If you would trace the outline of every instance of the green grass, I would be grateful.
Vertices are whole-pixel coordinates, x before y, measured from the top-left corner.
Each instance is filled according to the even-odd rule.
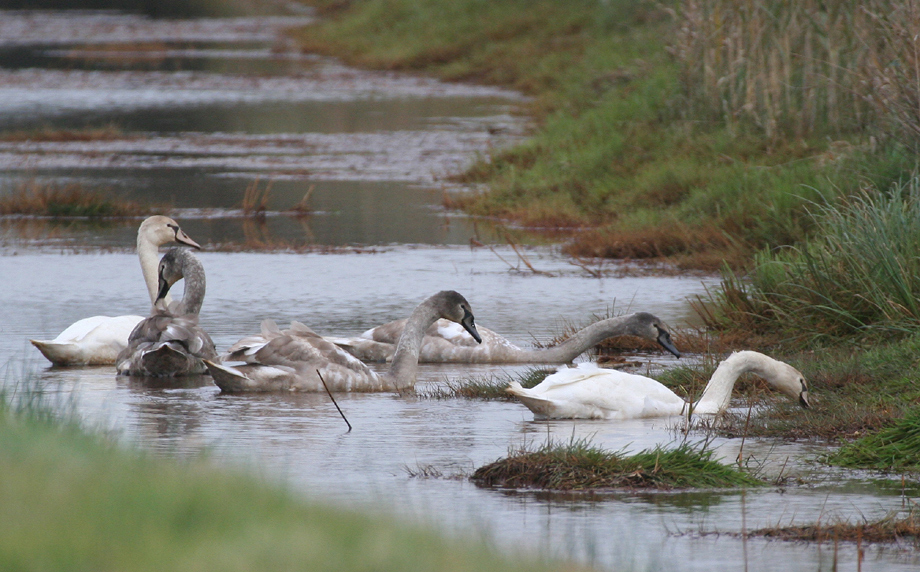
[[[464,398],[488,400],[500,400],[513,401],[517,399],[506,392],[510,380],[513,379],[519,382],[524,388],[531,388],[537,385],[556,370],[551,370],[535,367],[521,374],[512,376],[489,376],[447,381],[445,385],[428,392],[424,397],[439,399]]]
[[[617,488],[669,490],[679,488],[716,488],[763,485],[761,481],[747,473],[713,460],[713,451],[706,445],[693,445],[685,443],[670,449],[659,446],[633,455],[627,455],[622,452],[609,452],[591,445],[587,440],[573,440],[567,443],[547,442],[535,450],[524,449],[512,452],[509,456],[477,469],[471,478],[477,485],[513,488],[527,488],[566,491],[580,491]]]
[[[894,185],[884,193],[869,190],[837,206],[813,205],[816,228],[816,238],[801,247],[761,253],[755,258],[754,268],[743,282],[728,272],[709,309],[708,325],[715,330],[731,331],[737,329],[760,330],[769,329],[789,341],[801,344],[831,343],[856,338],[861,340],[898,338],[914,334],[920,323],[920,179],[914,177],[905,183]]]
[[[838,444],[846,443],[891,427],[908,411],[920,404],[920,372],[917,368],[917,357],[920,353],[920,335],[895,342],[864,347],[846,346],[821,348],[808,352],[795,351],[786,356],[776,355],[801,371],[808,382],[811,408],[804,410],[785,399],[777,399],[764,383],[751,376],[742,377],[733,391],[745,407],[740,412],[726,412],[715,421],[694,425],[698,429],[728,437],[749,437],[812,441],[817,440]],[[670,368],[658,376],[658,380],[676,392],[686,395],[698,395],[714,368],[715,359],[706,359],[702,365]],[[747,405],[752,403],[756,405],[749,417]]]
[[[197,570],[201,571],[304,570],[380,571],[397,570],[574,570],[575,566],[501,554],[481,541],[447,540],[426,527],[401,523],[382,515],[363,515],[310,502],[286,489],[200,459],[178,462],[123,449],[98,436],[89,435],[73,423],[47,411],[39,397],[11,407],[3,398],[0,412],[0,570],[117,570],[122,571]]]
[[[360,66],[425,73],[451,80],[475,81],[512,87],[534,97],[527,109],[538,121],[533,138],[511,149],[498,151],[457,178],[487,185],[487,193],[449,196],[449,204],[479,215],[498,217],[532,226],[593,228],[576,235],[565,251],[575,255],[638,258],[669,257],[682,265],[715,269],[725,260],[735,267],[746,267],[757,249],[799,243],[809,237],[813,226],[806,206],[855,194],[860,177],[885,178],[884,185],[903,172],[905,152],[896,150],[894,163],[878,152],[866,153],[866,121],[841,122],[839,107],[809,121],[809,129],[782,137],[765,135],[764,131],[695,112],[687,102],[706,91],[691,79],[697,64],[675,55],[678,28],[705,25],[707,19],[694,19],[681,8],[669,16],[671,5],[634,0],[553,2],[549,0],[372,0],[358,1],[312,0],[325,20],[297,35],[305,50],[335,55]],[[785,26],[770,32],[796,38],[798,28]],[[843,111],[852,110],[843,97],[839,98]],[[770,38],[757,48],[772,49]],[[773,83],[757,80],[757,87]]]
[[[913,409],[891,426],[865,436],[845,445],[840,449],[826,457],[826,461],[830,464],[853,468],[863,468],[894,472],[920,472],[920,409]]]

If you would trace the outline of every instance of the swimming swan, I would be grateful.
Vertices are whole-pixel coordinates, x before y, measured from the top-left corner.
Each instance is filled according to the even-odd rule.
[[[395,356],[387,373],[379,375],[371,370],[362,362],[298,322],[293,322],[290,329],[282,331],[270,320],[263,321],[261,335],[245,338],[230,348],[226,360],[247,362],[234,367],[205,361],[215,382],[225,392],[262,391],[292,391],[321,392],[325,390],[317,373],[318,369],[330,391],[345,392],[365,392],[401,390],[414,387],[416,381],[419,350],[425,330],[440,317],[461,324],[475,339],[479,339],[470,305],[462,295],[453,291],[442,291],[428,298],[414,309],[398,342]]]
[[[502,336],[486,328],[481,328],[482,344],[475,344],[473,338],[455,324],[440,320],[428,328],[421,347],[419,361],[423,363],[568,363],[606,338],[624,335],[637,336],[657,343],[679,358],[680,353],[671,341],[669,332],[661,319],[649,313],[641,312],[598,321],[577,332],[558,345],[544,349],[526,350],[515,345]],[[356,338],[328,338],[354,356],[365,361],[389,361],[394,353],[395,343],[405,324],[405,320],[399,320],[370,329]]]
[[[96,316],[79,320],[67,328],[53,340],[29,340],[52,364],[60,366],[83,365],[113,365],[120,351],[127,347],[129,334],[144,317],[133,315],[115,316]],[[137,237],[137,252],[152,305],[156,300],[158,285],[157,281],[158,249],[160,245],[176,242],[197,248],[201,247],[181,230],[176,222],[169,217],[157,215],[147,218],[140,226]]]
[[[534,413],[536,419],[567,418],[616,420],[677,415],[686,415],[690,404],[660,383],[650,378],[618,371],[599,368],[594,363],[582,363],[576,368],[563,367],[532,389],[525,389],[517,382],[511,382],[507,391],[516,396]],[[802,407],[809,408],[807,386],[803,375],[790,365],[753,351],[740,351],[732,354],[717,367],[698,402],[691,406],[694,414],[718,414],[729,406],[733,385],[740,375],[751,372],[761,377],[779,391],[799,401]]]
[[[186,248],[172,248],[164,255],[159,264],[158,275],[159,290],[152,314],[137,325],[130,335],[127,347],[117,356],[116,369],[120,375],[163,377],[202,374],[208,371],[202,359],[217,359],[217,354],[213,342],[208,334],[198,326],[198,317],[204,297],[206,285],[203,267],[197,257]],[[167,304],[165,298],[171,286],[184,277],[185,284],[182,300]]]

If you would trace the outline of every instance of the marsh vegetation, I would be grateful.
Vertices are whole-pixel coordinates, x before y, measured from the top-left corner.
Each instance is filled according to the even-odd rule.
[[[713,452],[706,443],[682,443],[674,447],[658,447],[631,454],[624,451],[610,452],[593,445],[588,440],[572,440],[568,442],[557,442],[550,440],[537,447],[524,447],[510,452],[508,456],[476,469],[471,478],[477,485],[494,487],[562,491],[594,491],[616,489],[644,489],[667,490],[679,488],[711,488],[760,486],[765,483],[748,473],[713,459]]]

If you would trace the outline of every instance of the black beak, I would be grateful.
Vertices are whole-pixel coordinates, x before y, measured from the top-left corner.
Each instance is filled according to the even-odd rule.
[[[681,354],[673,344],[671,341],[670,334],[665,330],[657,326],[656,327],[658,330],[659,334],[657,338],[657,341],[660,345],[678,358],[680,358]]]
[[[464,316],[461,322],[461,324],[464,328],[473,338],[477,343],[481,343],[482,339],[475,326],[473,314],[468,310],[464,308]]]
[[[165,297],[169,291],[171,287],[166,280],[161,274],[158,279],[158,289],[157,298],[155,302],[157,302]]]
[[[806,409],[810,409],[810,405],[808,401],[808,391],[802,391],[799,396],[799,403],[802,408]]]

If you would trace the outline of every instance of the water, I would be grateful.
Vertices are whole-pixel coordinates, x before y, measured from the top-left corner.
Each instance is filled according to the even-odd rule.
[[[181,226],[203,245],[234,244],[244,252],[201,252],[209,283],[201,320],[220,350],[258,328],[261,319],[301,320],[322,334],[346,336],[405,315],[423,298],[439,289],[457,289],[470,300],[478,322],[522,345],[549,340],[565,327],[611,311],[652,311],[677,328],[695,320],[686,300],[705,291],[715,278],[618,274],[595,278],[545,246],[525,249],[531,265],[547,274],[532,274],[508,246],[469,248],[471,236],[489,242],[489,224],[439,210],[442,188],[430,168],[456,169],[492,145],[515,139],[523,128],[512,115],[516,95],[388,75],[364,74],[260,44],[279,44],[275,36],[228,45],[227,25],[211,21],[163,27],[130,15],[85,14],[76,20],[53,14],[0,14],[0,30],[7,46],[0,60],[0,129],[99,127],[115,122],[130,138],[93,142],[0,143],[0,188],[9,191],[24,181],[74,182],[137,198],[166,200],[179,208]],[[98,314],[146,313],[148,305],[132,247],[137,224],[98,226],[9,219],[0,221],[0,362],[8,365],[7,379],[26,369],[51,391],[77,400],[77,413],[91,426],[115,431],[123,440],[170,457],[210,452],[213,458],[289,483],[308,497],[365,510],[386,510],[462,535],[480,535],[506,546],[575,559],[607,569],[713,570],[857,570],[856,547],[783,543],[739,538],[741,531],[779,524],[826,522],[834,518],[876,519],[899,507],[918,491],[827,472],[807,461],[825,448],[815,445],[747,441],[743,454],[767,465],[767,473],[799,476],[806,484],[752,491],[697,491],[662,494],[610,494],[583,498],[478,489],[464,478],[477,467],[506,455],[509,449],[552,439],[588,438],[604,448],[637,450],[680,439],[668,420],[534,422],[529,411],[518,403],[425,397],[446,380],[515,373],[519,366],[422,366],[417,398],[380,394],[339,395],[337,400],[354,428],[350,433],[326,395],[221,395],[206,376],[168,387],[116,376],[110,367],[53,369],[26,340],[53,337],[76,319]],[[272,208],[285,209],[314,185],[315,215],[305,219],[269,215],[263,223],[231,217],[248,183],[273,179]],[[163,50],[127,58],[97,53],[129,23],[142,27],[145,39],[161,38]],[[870,548],[861,570],[910,570],[920,562],[910,549]],[[329,252],[273,253],[245,251],[255,242],[266,239],[300,241],[318,246],[358,246]],[[67,45],[42,45],[26,32],[9,33],[16,19],[31,18],[36,30],[58,25]],[[78,30],[91,30],[100,17],[120,24],[89,46]],[[651,372],[677,363],[666,354],[634,355]],[[252,74],[277,80],[271,97],[246,85]],[[742,443],[720,438],[718,455],[734,460]],[[179,39],[160,37],[173,28]]]

